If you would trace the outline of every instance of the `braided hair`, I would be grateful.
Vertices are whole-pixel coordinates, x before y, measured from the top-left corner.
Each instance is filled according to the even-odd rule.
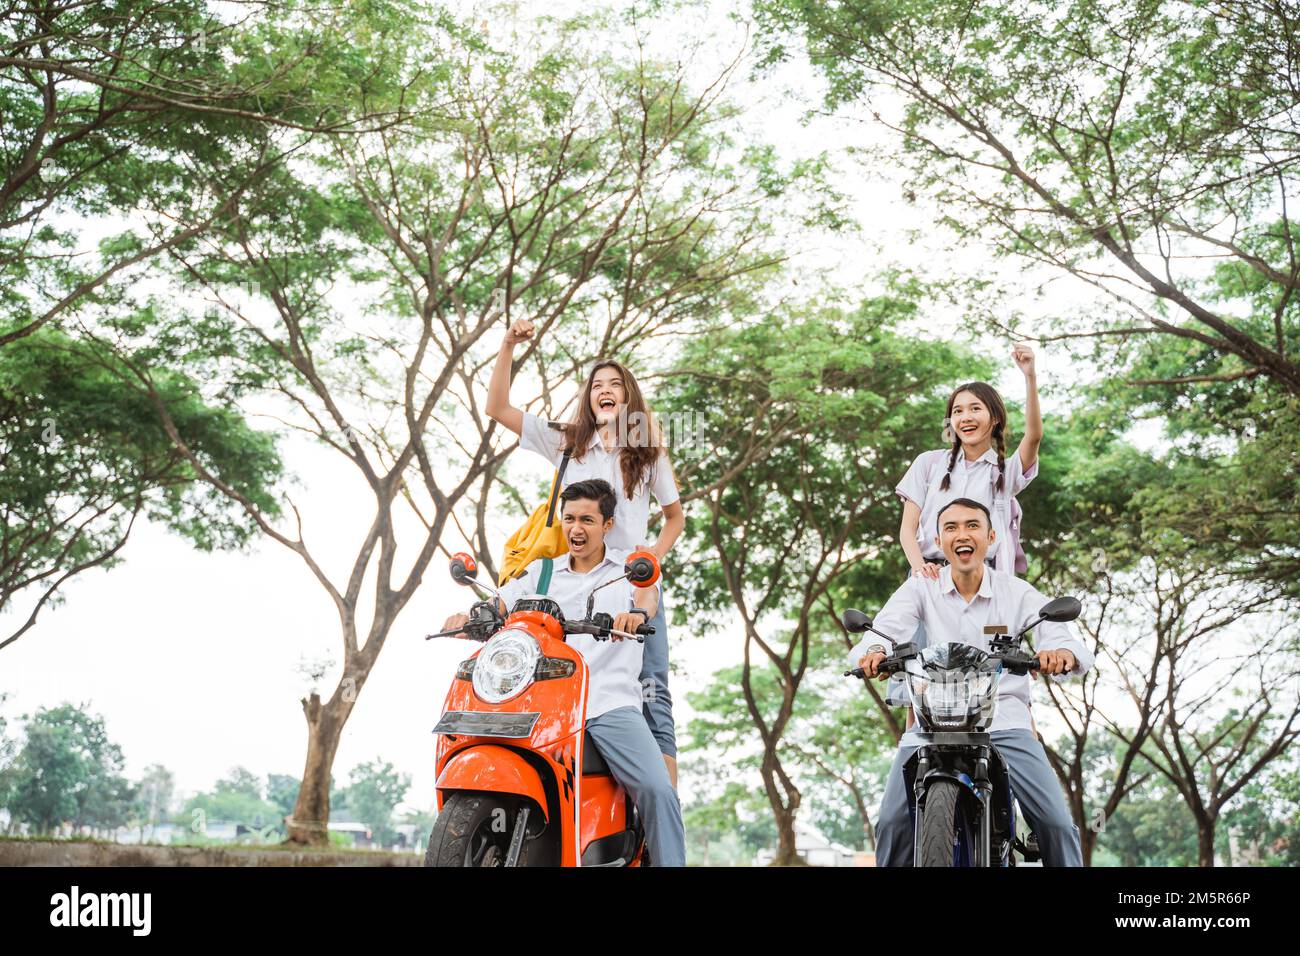
[[[952,411],[957,396],[963,392],[968,392],[989,409],[993,424],[991,434],[998,456],[998,477],[995,490],[1000,493],[1004,488],[1005,466],[1005,430],[1007,417],[1004,403],[996,390],[989,384],[982,382],[970,382],[957,387],[951,394],[947,404],[945,423],[950,427]],[[939,488],[944,491],[949,489],[951,482],[951,474],[962,447],[961,436],[954,431],[953,443],[948,459],[947,470]]]

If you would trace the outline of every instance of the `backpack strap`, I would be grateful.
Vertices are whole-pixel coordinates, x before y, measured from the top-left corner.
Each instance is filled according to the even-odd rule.
[[[547,517],[545,524],[548,528],[553,525],[556,508],[564,474],[572,454],[567,450],[563,456],[555,477],[550,498]]]
[[[553,571],[553,559],[549,557],[542,558],[543,567],[540,575],[536,594],[547,595]]]

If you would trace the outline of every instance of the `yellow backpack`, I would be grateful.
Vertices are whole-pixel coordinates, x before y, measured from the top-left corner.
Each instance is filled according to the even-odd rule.
[[[502,586],[511,579],[521,576],[531,562],[544,558],[554,558],[567,553],[567,542],[558,523],[554,520],[564,473],[570,458],[570,452],[565,452],[556,474],[548,501],[539,505],[531,514],[523,525],[506,542],[498,585]]]

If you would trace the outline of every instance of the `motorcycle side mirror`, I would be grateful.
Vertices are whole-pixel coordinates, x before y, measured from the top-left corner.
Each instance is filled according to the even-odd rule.
[[[1082,606],[1080,601],[1073,597],[1060,597],[1049,602],[1040,610],[1040,615],[1043,620],[1062,623],[1076,620],[1080,615]]]
[[[464,552],[458,552],[453,555],[450,565],[450,575],[457,584],[468,585],[476,578],[478,569],[477,564],[472,555]]]
[[[863,633],[872,627],[872,618],[861,611],[857,609],[850,608],[845,611],[842,617],[843,626],[851,633]]]
[[[624,567],[625,575],[632,584],[639,588],[651,587],[658,582],[661,572],[660,565],[654,554],[646,550],[639,550],[632,553]]]

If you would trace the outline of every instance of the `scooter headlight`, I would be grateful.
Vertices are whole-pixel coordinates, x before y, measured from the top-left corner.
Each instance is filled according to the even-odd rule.
[[[500,703],[520,694],[532,683],[540,654],[539,645],[533,637],[522,630],[507,627],[488,640],[477,657],[472,676],[473,692],[487,703]]]

